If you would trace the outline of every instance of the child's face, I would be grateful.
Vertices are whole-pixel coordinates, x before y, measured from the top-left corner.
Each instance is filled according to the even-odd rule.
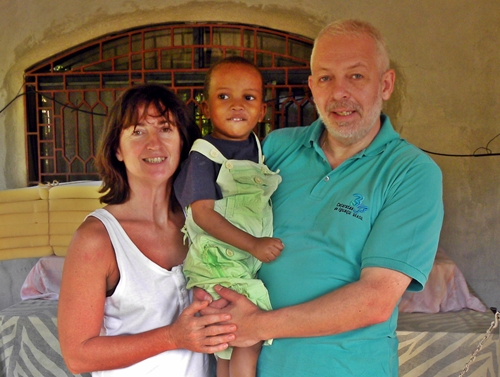
[[[266,106],[263,100],[261,76],[253,68],[242,64],[231,64],[224,64],[214,70],[211,75],[208,99],[202,103],[202,109],[205,116],[211,120],[213,128],[212,135],[217,138],[231,140],[246,140],[258,122],[262,121],[266,110]]]

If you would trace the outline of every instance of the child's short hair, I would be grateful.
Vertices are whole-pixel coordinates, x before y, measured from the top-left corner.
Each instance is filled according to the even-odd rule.
[[[254,63],[247,59],[243,57],[239,56],[230,56],[218,61],[210,67],[205,77],[204,86],[204,90],[203,94],[204,96],[204,100],[208,100],[212,73],[218,68],[225,64],[245,65],[254,69],[259,75],[261,79],[262,85],[262,95],[263,101],[265,96],[264,79],[262,73],[259,69]]]

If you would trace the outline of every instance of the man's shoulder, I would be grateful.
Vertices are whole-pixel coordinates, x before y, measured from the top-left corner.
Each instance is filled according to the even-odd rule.
[[[309,126],[291,127],[284,128],[275,130],[270,133],[265,139],[263,143],[264,147],[266,144],[277,145],[302,144],[308,141],[311,137],[318,123],[315,122]]]

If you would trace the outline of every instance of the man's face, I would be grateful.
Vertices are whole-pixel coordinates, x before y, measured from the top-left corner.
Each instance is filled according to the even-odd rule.
[[[371,142],[380,128],[380,114],[384,100],[388,100],[393,91],[395,75],[393,70],[383,71],[377,51],[375,42],[368,36],[355,37],[351,36],[337,36],[323,35],[318,41],[312,57],[311,72],[309,83],[318,112],[329,132],[337,141],[346,146],[361,142],[366,139]]]

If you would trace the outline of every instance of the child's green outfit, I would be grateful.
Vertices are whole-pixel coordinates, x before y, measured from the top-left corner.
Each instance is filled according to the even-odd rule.
[[[214,209],[235,226],[256,237],[271,237],[273,233],[272,211],[270,197],[281,181],[281,177],[272,171],[264,164],[260,144],[257,139],[259,163],[247,160],[228,160],[214,145],[203,139],[197,139],[190,152],[196,151],[221,166],[216,182],[221,189],[222,199],[216,200]],[[217,284],[230,288],[248,297],[251,301],[264,310],[270,310],[271,306],[267,290],[261,281],[255,277],[262,263],[249,253],[216,239],[204,231],[194,222],[190,205],[186,210],[186,222],[183,230],[191,242],[189,251],[184,264],[184,273],[187,279],[187,288],[198,287],[203,288],[215,298],[219,298],[213,288]],[[226,350],[217,356],[229,360],[231,350]]]

